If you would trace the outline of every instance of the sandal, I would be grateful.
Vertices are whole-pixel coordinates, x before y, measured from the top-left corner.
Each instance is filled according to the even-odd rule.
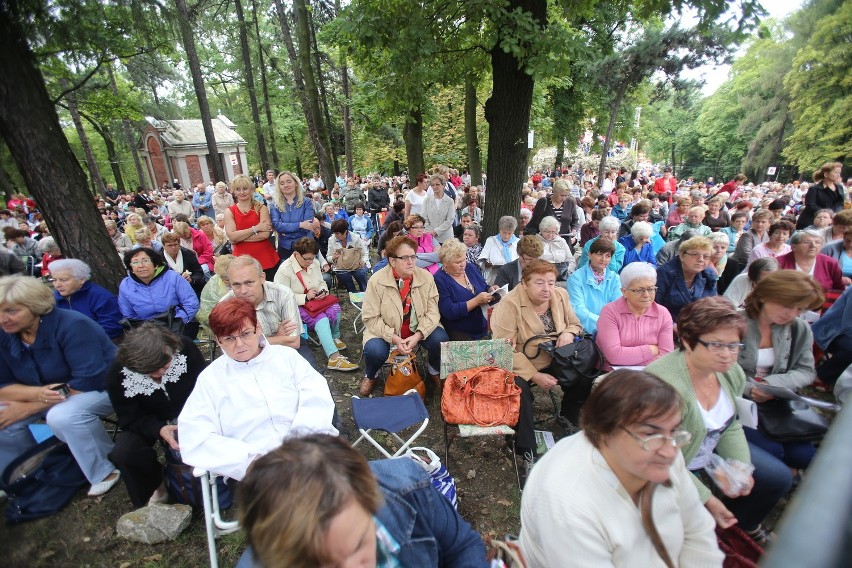
[[[774,542],[776,534],[759,523],[758,527],[750,531],[745,531],[752,540],[761,547],[765,548]]]

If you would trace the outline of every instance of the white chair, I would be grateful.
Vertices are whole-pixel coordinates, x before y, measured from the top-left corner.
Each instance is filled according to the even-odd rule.
[[[362,315],[364,296],[365,292],[349,292],[348,294],[351,305],[355,307],[358,312],[353,320],[353,327],[356,334],[364,331],[365,327],[363,321]],[[361,323],[359,330],[359,319]]]
[[[204,509],[204,517],[211,568],[218,568],[218,555],[216,547],[216,538],[235,532],[239,529],[239,521],[226,521],[221,516],[216,480],[218,476],[212,475],[204,469],[194,468],[193,475],[200,478],[202,497]]]
[[[411,388],[404,395],[373,398],[361,398],[354,395],[351,400],[352,417],[361,435],[353,445],[353,448],[365,439],[388,458],[397,457],[403,454],[425,430],[429,421],[428,412],[418,392]],[[392,454],[379,443],[371,434],[374,429],[386,432],[395,438],[400,444],[399,449]],[[405,440],[398,433],[420,423],[419,428]]]

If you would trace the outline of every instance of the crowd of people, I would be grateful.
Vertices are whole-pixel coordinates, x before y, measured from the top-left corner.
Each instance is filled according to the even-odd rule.
[[[19,195],[0,212],[6,246],[0,250],[0,470],[35,443],[27,427],[42,418],[69,447],[91,484],[90,495],[102,495],[123,478],[134,507],[168,500],[155,445],[188,463],[241,482],[241,516],[251,547],[241,565],[271,566],[298,557],[340,561],[364,551],[373,557],[408,557],[396,534],[395,494],[419,479],[416,471],[366,461],[334,440],[341,428],[324,370],[360,372],[358,394],[372,396],[390,354],[426,353],[427,401],[441,396],[440,343],[507,337],[514,346],[513,372],[522,396],[513,444],[524,473],[521,546],[533,566],[555,566],[567,545],[587,562],[622,564],[626,554],[639,555],[653,566],[657,553],[635,512],[647,489],[659,486],[655,504],[665,548],[682,565],[721,565],[712,527],[738,524],[761,546],[775,538],[762,521],[798,481],[817,451],[811,442],[779,442],[738,421],[738,398],[764,404],[773,398],[766,386],[831,388],[840,401],[852,390],[852,323],[846,286],[852,283],[852,214],[839,163],[827,163],[807,182],[750,184],[743,174],[723,184],[676,179],[670,169],[610,170],[599,184],[592,173],[571,167],[532,172],[520,193],[518,214],[496,218],[497,234],[484,236],[481,222],[488,212],[486,187],[443,165],[416,176],[339,176],[331,189],[316,175],[306,180],[286,170],[183,190],[177,183],[124,196],[111,187],[95,203],[127,272],[114,293],[91,281],[92,269],[82,260],[64,258],[32,201]],[[558,348],[590,336],[603,355],[606,374],[594,391],[591,382],[559,383],[555,360],[538,346],[549,337]],[[438,558],[470,558],[470,565],[486,565],[470,542],[473,531],[452,508],[420,500],[415,508],[443,519],[421,529],[437,542]],[[541,457],[535,441],[534,393],[562,389],[560,416],[570,435]],[[746,485],[735,493],[718,488],[704,472],[713,454],[754,467]],[[361,349],[346,346],[340,335],[343,308],[335,290],[357,295],[364,327]],[[223,355],[208,363],[193,341],[199,334],[215,339]],[[372,520],[363,542],[344,537],[336,523],[363,523]],[[283,472],[318,480],[315,488],[269,482]],[[121,431],[113,444],[100,418],[116,413]],[[330,490],[336,498],[320,512],[309,500]],[[285,546],[270,522],[293,528]],[[309,342],[314,334],[326,361],[319,364]],[[301,526],[306,514],[327,516]]]

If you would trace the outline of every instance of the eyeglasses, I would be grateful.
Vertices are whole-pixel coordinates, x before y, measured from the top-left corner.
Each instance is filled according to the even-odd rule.
[[[424,225],[417,225],[409,228],[409,230],[421,230],[425,228]]]
[[[146,258],[145,259],[135,260],[130,262],[131,267],[132,266],[136,266],[149,265],[153,264],[151,260]]]
[[[255,330],[245,331],[236,336],[227,336],[219,338],[220,343],[230,346],[236,344],[237,340],[247,341],[251,336],[255,335]]]
[[[659,451],[667,442],[676,448],[681,448],[690,442],[692,438],[692,434],[684,430],[677,430],[673,432],[673,436],[669,437],[662,434],[656,434],[642,438],[625,428],[620,428],[629,434],[645,451]]]
[[[695,340],[705,347],[711,352],[718,353],[726,350],[734,353],[739,352],[744,347],[744,343],[739,342],[735,343],[708,342],[700,339]]]
[[[651,287],[643,288],[628,288],[627,290],[634,294],[641,295],[649,294],[650,295],[654,295],[658,289],[655,285]]]
[[[684,254],[692,257],[698,260],[710,260],[712,256],[711,254],[705,254],[694,252],[685,252]]]
[[[416,261],[417,257],[416,255],[408,255],[404,256],[394,256],[390,258],[392,258],[404,261],[405,262],[411,262]]]

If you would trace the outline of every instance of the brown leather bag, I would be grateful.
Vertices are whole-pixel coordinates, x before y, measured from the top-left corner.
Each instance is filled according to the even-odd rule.
[[[420,394],[421,398],[425,397],[425,385],[421,376],[417,370],[415,363],[415,358],[414,354],[402,355],[395,350],[390,353],[388,361],[391,365],[391,372],[385,381],[384,396],[397,396],[405,394],[409,389],[415,389]]]
[[[442,413],[446,422],[454,424],[473,424],[481,426],[510,425],[515,427],[519,418],[521,390],[514,382],[515,376],[511,371],[491,366],[484,366],[450,373],[445,382],[441,404]]]

